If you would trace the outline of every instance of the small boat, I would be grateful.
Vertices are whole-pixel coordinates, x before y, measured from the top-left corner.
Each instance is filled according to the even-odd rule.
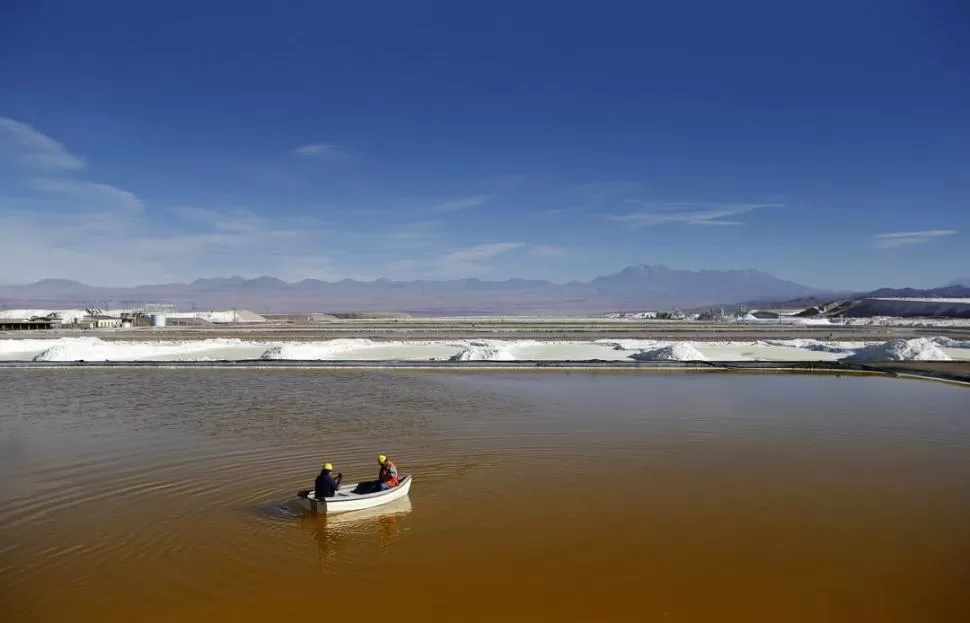
[[[368,509],[383,505],[405,497],[408,495],[413,477],[409,474],[400,480],[398,485],[385,490],[366,494],[360,494],[352,493],[359,483],[351,483],[341,486],[334,496],[318,500],[312,490],[299,492],[300,504],[306,510],[312,513],[324,513],[329,514]]]
[[[412,505],[409,497],[405,496],[394,501],[368,509],[327,515],[326,529],[330,530],[337,529],[343,526],[351,526],[355,529],[360,529],[362,524],[376,523],[383,519],[406,515],[412,511]]]

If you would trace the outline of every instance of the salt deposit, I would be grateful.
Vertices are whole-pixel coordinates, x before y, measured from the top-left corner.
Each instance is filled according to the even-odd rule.
[[[970,349],[970,340],[955,340],[951,338],[943,336],[931,338],[934,343],[942,347],[954,349]]]
[[[278,344],[267,349],[259,358],[266,360],[301,360],[305,361],[316,360],[341,359],[335,355],[345,355],[349,352],[378,347],[382,344],[369,339],[335,339],[319,342],[293,342]]]
[[[209,358],[204,354],[208,351],[244,346],[244,342],[237,339],[217,339],[181,342],[111,342],[92,337],[53,339],[42,352],[32,356],[32,361],[134,361],[164,359],[173,360],[204,360]]]
[[[361,338],[301,342],[245,341],[237,339],[213,339],[182,341],[163,341],[105,340],[95,337],[70,337],[53,339],[0,339],[0,360],[70,361],[207,360],[355,360],[378,361],[560,361],[701,360],[724,361],[800,361],[953,360],[970,361],[970,341],[941,337],[874,343],[852,342],[829,342],[805,339],[723,342],[701,342],[621,339],[588,341],[492,340],[377,341]]]
[[[906,340],[900,339],[879,344],[875,344],[861,348],[853,354],[841,359],[841,361],[926,361],[931,360],[940,361],[951,360],[950,356],[945,353],[931,340],[923,338]]]
[[[168,319],[197,319],[216,324],[236,323],[245,322],[265,322],[265,318],[248,310],[225,310],[221,311],[174,312],[164,314]]]
[[[878,316],[873,317],[855,318],[848,318],[843,321],[846,326],[889,326],[912,327],[970,327],[970,319],[966,318],[909,318]]]
[[[833,353],[841,354],[846,353],[851,353],[868,345],[862,342],[826,342],[810,339],[793,339],[791,340],[764,340],[759,343],[769,346],[776,346],[807,350],[811,351]]]
[[[707,360],[707,357],[697,350],[692,343],[686,342],[677,342],[672,344],[651,350],[647,350],[632,354],[629,358],[639,361],[690,361]]]
[[[609,348],[596,342],[586,341],[493,340],[469,340],[448,343],[460,350],[447,358],[452,361],[526,361],[559,360],[585,361],[592,360],[622,360],[626,358],[625,354],[615,353]]]
[[[616,350],[643,351],[662,347],[667,345],[671,342],[654,340],[622,339],[602,339],[595,342]]]
[[[62,339],[8,339],[0,340],[0,358],[8,358],[13,355],[22,354],[30,354],[26,357],[14,357],[18,359],[31,359],[36,354],[61,343],[69,343],[76,338],[64,338]]]
[[[40,309],[12,309],[10,310],[0,310],[0,319],[7,320],[28,320],[32,318],[43,317],[49,317],[56,313],[61,322],[67,324],[78,321],[88,315],[87,311],[82,309],[68,309],[62,310]]]
[[[461,350],[450,357],[449,361],[510,361],[516,359],[509,350],[507,343],[498,341],[470,341],[461,346]]]
[[[780,315],[776,318],[760,318],[750,313],[742,317],[733,320],[738,323],[749,324],[761,324],[802,325],[806,326],[811,325],[830,325],[834,323],[828,318],[808,318]]]

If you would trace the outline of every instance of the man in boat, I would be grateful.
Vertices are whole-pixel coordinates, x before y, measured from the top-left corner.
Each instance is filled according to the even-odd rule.
[[[378,456],[378,461],[380,468],[378,481],[380,490],[385,490],[398,485],[399,481],[398,472],[395,464],[382,454]]]
[[[354,493],[363,494],[374,493],[391,488],[399,484],[398,472],[395,464],[384,455],[378,455],[378,461],[380,468],[378,480],[362,482],[355,488]]]
[[[315,498],[318,500],[335,496],[343,477],[342,473],[338,473],[335,479],[331,474],[333,467],[331,463],[324,463],[321,471],[315,481]]]

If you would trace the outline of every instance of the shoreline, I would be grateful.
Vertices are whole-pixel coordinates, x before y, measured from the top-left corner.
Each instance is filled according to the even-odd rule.
[[[822,374],[838,375],[883,376],[937,381],[970,386],[970,361],[895,361],[860,363],[842,363],[835,361],[607,361],[599,360],[577,361],[433,361],[289,360],[238,360],[234,361],[108,361],[86,362],[82,361],[60,362],[0,361],[0,370],[127,369],[153,369],[176,370],[184,369],[241,370],[339,370],[455,371],[481,372],[488,371],[597,371],[744,373]]]

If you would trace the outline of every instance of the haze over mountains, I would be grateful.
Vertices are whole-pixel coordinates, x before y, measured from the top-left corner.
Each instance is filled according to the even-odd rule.
[[[0,286],[0,306],[11,308],[133,307],[148,303],[167,303],[182,309],[246,308],[262,313],[380,311],[399,311],[417,314],[577,313],[679,307],[686,308],[757,301],[759,306],[808,306],[834,298],[872,296],[967,296],[969,279],[956,279],[951,285],[930,290],[910,289],[893,290],[883,289],[870,292],[834,292],[787,281],[757,270],[678,270],[659,265],[638,265],[585,282],[558,284],[543,280],[511,279],[499,282],[476,279],[400,281],[381,279],[369,282],[347,279],[331,283],[310,278],[292,284],[270,276],[248,279],[236,276],[199,279],[190,283],[155,284],[132,287],[96,287],[65,279],[45,279],[29,285]]]
[[[661,265],[630,266],[615,274],[587,281],[558,284],[542,280],[510,279],[502,282],[471,279],[402,282],[383,279],[367,282],[346,279],[332,283],[309,278],[292,284],[270,276],[248,279],[240,277],[202,278],[188,284],[158,284],[119,288],[90,286],[69,280],[47,279],[28,285],[0,286],[0,304],[6,307],[45,308],[78,307],[124,307],[150,303],[167,303],[182,308],[247,308],[258,312],[349,311],[401,311],[419,314],[460,313],[595,312],[615,310],[682,306],[686,307],[760,299],[783,299],[824,294],[822,290],[787,281],[757,270],[674,270]]]

